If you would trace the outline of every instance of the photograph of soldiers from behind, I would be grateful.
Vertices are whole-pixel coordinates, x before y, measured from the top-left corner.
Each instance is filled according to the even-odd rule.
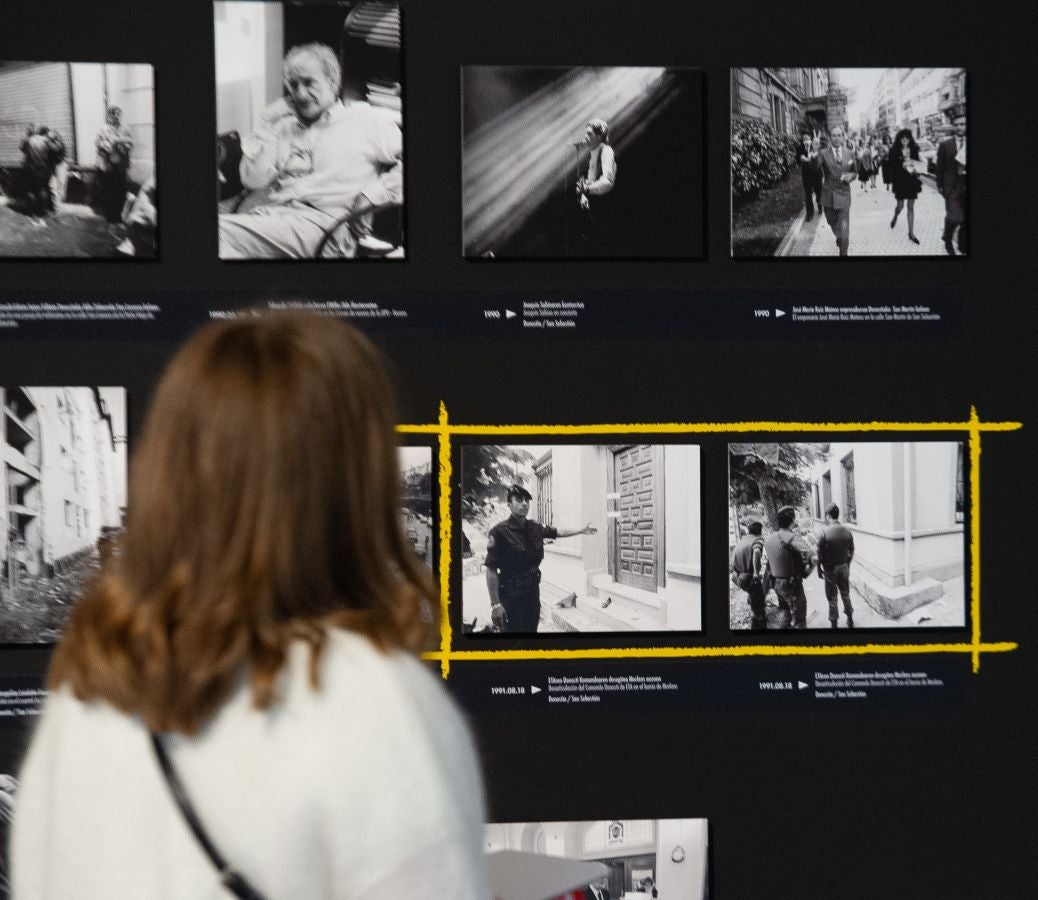
[[[0,61],[0,258],[69,258],[136,259],[154,258],[157,253],[157,197],[155,173],[155,110],[152,66],[146,64]]]
[[[962,442],[918,442],[729,443],[729,510],[730,624],[731,630],[948,627],[966,626],[965,581],[966,463]]]
[[[957,254],[950,236],[959,228],[958,253],[965,253],[966,242],[959,224],[965,220],[965,155],[966,70],[962,68],[833,68],[811,67],[752,68],[731,68],[731,249],[733,257],[940,257]],[[898,228],[898,216],[907,201],[909,210]],[[956,124],[958,114],[964,119],[960,130]]]
[[[701,579],[698,445],[566,445],[466,445],[462,447],[462,614],[465,633],[540,634],[574,632],[697,631],[701,629]]]

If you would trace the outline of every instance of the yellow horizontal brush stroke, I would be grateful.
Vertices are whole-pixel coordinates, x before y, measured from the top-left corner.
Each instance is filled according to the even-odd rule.
[[[929,432],[980,431],[1003,432],[1018,430],[1023,427],[1022,423],[1014,421],[994,422],[874,422],[846,423],[746,421],[723,423],[610,423],[575,425],[551,424],[495,425],[458,424],[436,425],[408,424],[396,426],[400,433],[470,435],[531,435],[554,434],[568,435],[589,434],[675,434],[769,432]]]
[[[721,647],[671,647],[649,648],[574,649],[450,651],[450,660],[459,661],[563,660],[568,659],[647,659],[812,656],[947,654],[1001,653],[1017,650],[1019,645],[1014,642],[994,642],[975,644],[968,642],[931,644],[890,644],[791,646],[768,645]],[[432,652],[423,655],[427,660],[440,660],[443,654]]]

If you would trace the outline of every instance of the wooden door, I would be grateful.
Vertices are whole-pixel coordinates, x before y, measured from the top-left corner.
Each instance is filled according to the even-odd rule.
[[[662,448],[646,445],[636,445],[615,450],[613,462],[613,490],[619,494],[618,505],[619,514],[615,532],[615,568],[613,575],[617,582],[655,592],[661,582],[661,551],[663,527]]]

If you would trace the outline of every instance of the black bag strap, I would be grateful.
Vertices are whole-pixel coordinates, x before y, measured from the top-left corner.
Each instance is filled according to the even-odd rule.
[[[218,872],[221,883],[233,894],[241,900],[265,900],[264,896],[253,888],[249,882],[228,863],[213,844],[197,816],[160,737],[156,732],[150,732],[151,742],[161,770],[175,802],[192,833],[209,859]]]

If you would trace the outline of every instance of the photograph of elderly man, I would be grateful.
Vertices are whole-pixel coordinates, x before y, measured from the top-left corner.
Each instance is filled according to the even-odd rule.
[[[216,2],[219,253],[221,259],[402,258],[405,253],[400,214],[403,201],[402,126],[399,73],[399,11],[396,4],[380,4]],[[367,39],[377,29],[381,39],[373,49]]]

